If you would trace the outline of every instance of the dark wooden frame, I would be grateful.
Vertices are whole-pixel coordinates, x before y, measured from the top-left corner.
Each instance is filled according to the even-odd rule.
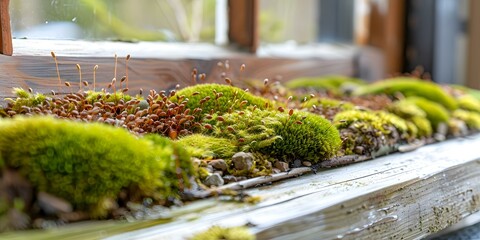
[[[480,41],[480,12],[477,11],[480,7],[480,1],[474,1],[470,1],[469,14],[469,18],[470,18],[468,26],[469,40],[468,44],[467,73],[467,80],[466,85],[475,88],[480,89],[480,69],[478,65],[480,62],[480,50],[478,44]]]
[[[10,24],[9,5],[9,0],[0,0],[0,53],[2,54],[11,56],[13,54],[12,37]]]
[[[259,3],[258,0],[228,0],[229,28],[228,35],[231,43],[234,43],[248,50],[253,53],[255,53],[259,43],[258,24]]]

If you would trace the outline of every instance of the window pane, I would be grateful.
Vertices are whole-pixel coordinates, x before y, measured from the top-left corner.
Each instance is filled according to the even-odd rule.
[[[140,1],[130,0],[11,0],[12,33],[15,38],[68,39],[109,40],[124,40],[128,41],[135,40],[158,41],[213,41],[215,36],[215,0],[146,0]]]
[[[351,43],[353,38],[353,32],[354,0],[304,0],[300,1],[296,0],[260,0],[260,35],[262,43],[278,43],[292,41],[302,44],[320,42],[334,42]]]

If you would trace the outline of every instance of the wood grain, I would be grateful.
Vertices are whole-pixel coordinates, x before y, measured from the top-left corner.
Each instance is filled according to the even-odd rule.
[[[466,85],[473,88],[480,89],[480,68],[478,67],[480,63],[480,48],[478,47],[478,43],[480,40],[480,12],[476,9],[480,8],[480,1],[470,1],[469,13],[468,32],[469,39],[468,42],[468,47],[467,60],[468,64],[467,69],[467,80]]]
[[[259,44],[259,22],[258,18],[259,14],[259,5],[258,0],[245,0],[241,1],[235,0],[228,0],[229,24],[229,30],[228,34],[230,42],[237,44],[241,47],[247,48],[250,52],[255,53]]]
[[[109,240],[126,239],[180,239],[189,237],[194,232],[204,230],[213,225],[228,226],[248,225],[252,233],[260,239],[416,239],[425,237],[452,225],[480,209],[480,157],[475,149],[480,143],[480,134],[472,138],[452,140],[423,147],[413,152],[392,155],[340,168],[321,171],[315,175],[306,175],[296,179],[244,191],[248,194],[261,197],[262,201],[255,205],[242,205],[211,199],[190,205],[195,211],[188,211],[185,215],[169,223],[110,237]],[[201,211],[194,207],[196,204],[212,206]],[[206,204],[213,201],[217,204]]]
[[[225,63],[226,59],[222,58],[202,59],[164,59],[142,58],[131,58],[128,63],[129,83],[129,94],[137,94],[140,88],[145,90],[154,89],[173,89],[178,84],[182,87],[193,84],[191,73],[195,67],[199,73],[207,73],[206,82],[223,82],[222,73],[233,80],[235,85],[244,87],[243,80],[248,79],[258,79],[262,81],[267,78],[283,81],[302,76],[317,76],[329,74],[353,75],[355,71],[354,58],[334,59],[330,60],[324,59],[309,59],[303,60],[283,58],[260,58],[253,56],[248,57],[234,57],[228,59],[230,67],[228,70],[217,65],[218,62]],[[78,91],[79,75],[76,67],[77,63],[81,65],[82,73],[82,80],[88,81],[91,88],[93,87],[93,69],[95,65],[99,66],[96,77],[97,84],[96,89],[106,88],[114,76],[114,58],[67,57],[57,56],[62,82],[69,81],[73,89],[68,89],[64,86],[59,87],[53,58],[49,56],[0,56],[0,102],[6,97],[12,97],[11,91],[13,87],[32,88],[35,92],[48,93],[52,90],[59,92]],[[117,80],[125,74],[125,57],[118,57]],[[246,71],[240,71],[241,64],[246,64]]]
[[[370,14],[368,17],[368,23],[370,24],[367,31],[369,33],[366,41],[368,45],[379,48],[383,53],[385,60],[385,73],[388,75],[396,75],[403,72],[404,50],[404,41],[405,33],[404,35],[405,23],[405,1],[395,0],[388,0],[379,2],[375,1],[370,1]],[[365,39],[361,40],[365,42]]]
[[[0,53],[2,54],[11,56],[13,53],[12,38],[10,22],[9,5],[9,0],[0,0]]]

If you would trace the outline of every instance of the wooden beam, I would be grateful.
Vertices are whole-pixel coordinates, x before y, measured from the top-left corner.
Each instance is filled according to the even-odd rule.
[[[2,54],[11,56],[13,54],[12,37],[10,23],[9,4],[9,0],[0,0],[0,53]]]
[[[258,0],[228,0],[229,24],[229,30],[228,34],[230,42],[238,45],[247,49],[252,53],[256,52],[259,42],[259,28],[258,24],[259,5]]]
[[[357,43],[360,44],[372,46],[380,49],[383,53],[385,60],[385,75],[391,75],[401,73],[403,70],[404,54],[404,45],[405,9],[405,1],[401,0],[383,0],[379,1],[367,1],[367,6],[370,10],[370,15],[362,15],[360,20],[367,24],[367,29],[363,29],[357,34],[356,39]]]
[[[480,70],[479,66],[480,62],[480,48],[477,46],[480,41],[480,12],[477,10],[480,9],[480,1],[471,0],[469,9],[468,36],[468,46],[467,77],[466,85],[475,88],[480,89]]]

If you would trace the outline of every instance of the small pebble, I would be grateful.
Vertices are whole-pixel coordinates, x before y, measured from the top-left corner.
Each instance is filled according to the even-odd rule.
[[[304,161],[302,162],[303,166],[310,167],[312,166],[311,162],[309,161]]]
[[[37,202],[39,206],[46,214],[53,215],[61,213],[66,213],[71,212],[73,208],[71,204],[67,201],[61,198],[57,197],[45,192],[39,192],[37,195]]]
[[[281,161],[277,161],[275,164],[275,168],[279,169],[281,172],[285,172],[289,170],[290,169],[288,165],[288,163]]]
[[[213,174],[209,176],[205,179],[203,183],[207,186],[209,187],[214,186],[220,186],[224,185],[224,181],[222,177],[217,173],[213,173]]]
[[[252,168],[253,164],[253,155],[249,153],[239,152],[235,154],[234,154],[232,158],[232,161],[236,170],[248,170]]]
[[[237,178],[235,176],[231,175],[226,175],[222,177],[224,178],[223,179],[225,183],[228,183],[237,182]]]
[[[211,160],[208,164],[210,165],[214,168],[218,170],[225,171],[227,170],[227,166],[226,162],[222,159],[215,159],[217,160]]]
[[[302,161],[298,159],[296,159],[293,163],[293,167],[295,168],[303,166],[302,165]]]

